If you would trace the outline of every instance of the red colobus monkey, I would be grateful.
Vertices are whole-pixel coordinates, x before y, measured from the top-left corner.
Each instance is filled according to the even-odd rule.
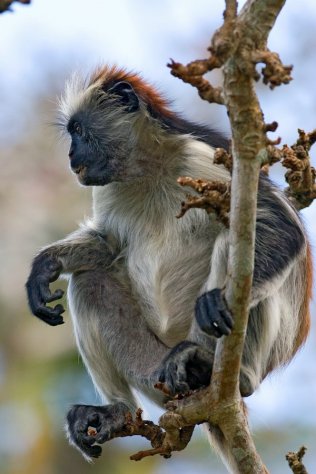
[[[153,387],[158,380],[163,381],[174,394],[207,385],[211,380],[212,364],[217,338],[228,335],[233,327],[233,318],[223,302],[222,292],[227,278],[228,230],[212,216],[199,209],[190,210],[181,220],[175,219],[186,192],[176,181],[179,176],[226,181],[231,178],[223,166],[213,164],[214,147],[227,147],[227,140],[218,132],[185,120],[170,110],[166,101],[138,75],[118,68],[106,66],[93,74],[87,84],[76,77],[68,84],[60,105],[65,127],[71,138],[69,156],[71,168],[82,185],[93,186],[93,217],[68,237],[46,247],[35,257],[27,284],[29,305],[33,314],[53,327],[63,323],[63,307],[59,304],[53,308],[47,304],[62,297],[62,290],[51,293],[48,285],[64,273],[69,274],[68,301],[78,347],[83,360],[99,393],[109,404],[101,406],[75,405],[67,414],[67,429],[70,441],[88,458],[100,456],[101,444],[125,423],[125,414],[138,408],[131,388],[139,389],[157,403],[164,404],[164,396]],[[266,177],[261,177],[259,185],[254,274],[248,327],[242,361],[240,388],[242,396],[249,396],[273,369],[289,362],[306,339],[309,328],[309,303],[311,296],[312,264],[307,238],[299,216],[282,192],[272,185]],[[87,434],[87,426],[96,426],[97,437]]]

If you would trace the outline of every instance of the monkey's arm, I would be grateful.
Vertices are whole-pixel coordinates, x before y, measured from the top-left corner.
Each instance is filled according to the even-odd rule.
[[[59,304],[54,307],[47,306],[47,303],[60,299],[63,295],[63,291],[59,289],[52,294],[49,288],[50,283],[58,279],[61,273],[71,273],[89,270],[99,267],[105,267],[110,264],[114,257],[113,254],[114,250],[107,240],[95,231],[88,228],[82,228],[63,239],[45,248],[34,258],[30,274],[26,284],[29,305],[33,314],[48,324],[54,326],[64,323],[61,315],[64,311],[63,305]]]
[[[305,282],[305,275],[300,273],[304,270],[302,263],[308,256],[306,252],[306,240],[303,227],[297,215],[283,197],[268,189],[258,198],[258,210],[256,230],[254,273],[250,304],[250,313],[240,379],[240,389],[243,396],[250,395],[269,371],[275,366],[280,365],[282,358],[282,342],[285,328],[281,321],[281,316],[290,318],[287,332],[293,325],[293,320],[300,317],[298,310],[304,298],[305,287],[303,283],[294,288],[295,281]],[[206,350],[214,349],[216,338],[229,334],[233,325],[233,318],[224,300],[224,289],[227,276],[228,246],[228,231],[224,231],[217,237],[212,254],[210,274],[204,287],[202,295],[197,299],[195,309],[195,319],[192,324],[188,340]],[[184,370],[183,361],[188,360],[187,349],[181,342],[169,355],[161,372],[161,378],[173,392],[179,391],[179,374]],[[286,350],[291,351],[290,343],[295,345],[296,335],[287,333]],[[281,356],[280,360],[273,359],[273,346],[281,341],[275,353]],[[211,352],[205,354],[205,362],[213,360]],[[284,361],[288,360],[289,355],[284,354]],[[282,314],[284,306],[289,310]],[[204,357],[201,351],[202,363]],[[176,373],[172,367],[177,367]]]
[[[250,309],[255,307],[266,298],[278,292],[294,266],[298,263],[300,256],[306,247],[306,239],[304,229],[296,212],[279,192],[274,191],[263,179],[260,188],[260,193],[258,197],[258,209],[256,229],[254,269],[250,305]],[[217,337],[229,334],[232,327],[232,320],[229,316],[221,289],[225,286],[227,274],[228,248],[228,231],[218,237],[214,247],[212,258],[210,275],[206,284],[206,292],[198,298],[195,309],[196,318],[200,328],[208,334]]]

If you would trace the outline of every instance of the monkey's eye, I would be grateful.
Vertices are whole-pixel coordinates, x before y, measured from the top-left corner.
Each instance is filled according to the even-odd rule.
[[[80,137],[82,134],[82,129],[81,125],[77,122],[75,122],[73,126],[73,132],[79,135]]]

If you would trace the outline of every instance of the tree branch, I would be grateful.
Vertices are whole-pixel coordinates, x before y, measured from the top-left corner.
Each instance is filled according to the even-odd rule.
[[[302,462],[302,459],[306,452],[306,447],[302,446],[297,453],[293,452],[289,452],[286,456],[286,458],[290,467],[294,474],[307,474],[306,468]]]

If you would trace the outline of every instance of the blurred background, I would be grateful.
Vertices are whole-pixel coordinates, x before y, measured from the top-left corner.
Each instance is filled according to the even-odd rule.
[[[225,110],[219,106],[203,103],[192,88],[171,76],[166,65],[170,57],[184,63],[205,56],[211,34],[220,25],[224,4],[223,0],[162,0],[158,2],[119,0],[108,2],[97,0],[33,0],[30,6],[14,5],[15,14],[7,13],[0,16],[0,154],[1,158],[0,189],[1,232],[0,259],[0,474],[6,474],[127,473],[166,474],[177,471],[183,474],[225,473],[224,469],[209,449],[206,441],[198,428],[187,450],[167,460],[157,457],[145,459],[138,464],[128,460],[129,455],[146,446],[146,441],[135,439],[114,440],[105,445],[102,458],[92,465],[87,464],[73,448],[69,447],[63,432],[64,415],[72,403],[98,403],[97,396],[76,352],[70,319],[65,313],[66,325],[49,327],[30,315],[26,302],[24,287],[33,255],[42,246],[62,237],[76,228],[80,220],[90,214],[90,189],[79,187],[68,169],[67,143],[52,124],[56,119],[56,97],[62,93],[64,82],[75,69],[86,75],[97,65],[104,62],[115,63],[140,72],[174,100],[174,108],[190,118],[229,132]],[[304,444],[309,448],[304,461],[310,473],[316,472],[316,365],[315,309],[313,305],[314,322],[310,338],[291,365],[263,383],[259,391],[248,400],[251,424],[260,454],[273,474],[290,472],[284,458],[285,453]],[[258,91],[267,122],[279,121],[278,133],[287,144],[295,142],[298,127],[310,131],[316,127],[316,34],[316,3],[312,0],[288,0],[271,35],[270,48],[279,52],[284,64],[294,64],[293,83],[272,91],[259,84]],[[302,212],[314,247],[316,240],[316,202],[312,207]],[[145,401],[147,412],[155,422],[162,411]],[[283,186],[282,170],[276,166],[271,175]],[[220,81],[219,73],[213,73],[213,81]]]

